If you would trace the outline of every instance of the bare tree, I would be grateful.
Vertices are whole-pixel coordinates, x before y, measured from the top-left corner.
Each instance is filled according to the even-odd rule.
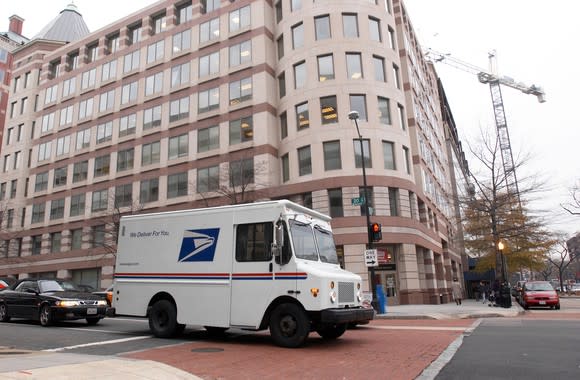
[[[580,216],[580,181],[569,190],[571,201],[560,205],[563,209],[572,215]]]
[[[547,256],[547,260],[557,269],[560,289],[564,290],[564,274],[572,262],[577,259],[579,254],[574,252],[569,251],[566,242],[562,234],[555,244],[551,255]]]

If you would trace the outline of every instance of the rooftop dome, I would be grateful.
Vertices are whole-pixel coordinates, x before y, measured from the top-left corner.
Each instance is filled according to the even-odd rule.
[[[70,42],[78,40],[89,34],[90,32],[82,16],[78,11],[77,7],[73,4],[69,4],[65,9],[61,11],[59,15],[43,28],[33,39],[43,39]]]

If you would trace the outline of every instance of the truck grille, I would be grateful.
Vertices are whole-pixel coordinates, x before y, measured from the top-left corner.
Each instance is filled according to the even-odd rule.
[[[354,283],[348,282],[339,282],[338,285],[338,299],[339,303],[350,303],[354,302]]]

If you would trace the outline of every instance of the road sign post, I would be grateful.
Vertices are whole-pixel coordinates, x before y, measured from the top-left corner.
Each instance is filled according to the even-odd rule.
[[[377,267],[378,265],[378,261],[377,250],[375,249],[369,249],[364,251],[365,265],[368,267]]]

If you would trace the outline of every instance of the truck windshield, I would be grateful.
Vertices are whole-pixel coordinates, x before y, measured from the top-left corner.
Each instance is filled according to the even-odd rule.
[[[296,257],[308,260],[318,261],[318,256],[313,233],[309,224],[302,223],[295,220],[290,220],[291,239],[295,250]]]
[[[318,226],[317,225],[314,229],[316,240],[319,250],[320,256],[320,260],[327,263],[338,264],[338,260],[332,234],[329,231],[325,230]]]

